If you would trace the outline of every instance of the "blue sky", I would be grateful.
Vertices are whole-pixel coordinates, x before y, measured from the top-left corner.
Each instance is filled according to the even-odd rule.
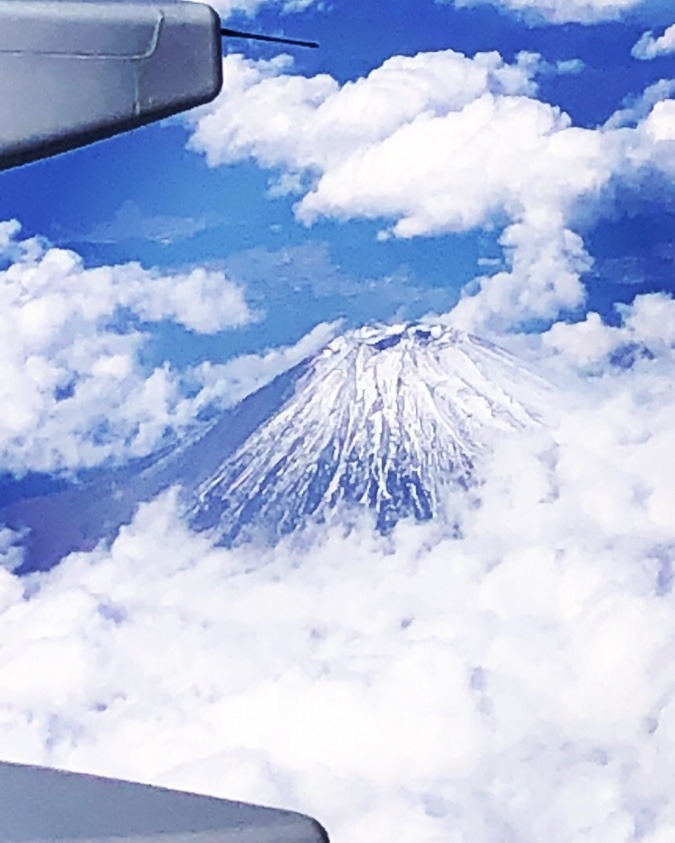
[[[230,164],[209,168],[203,155],[185,148],[191,131],[182,119],[176,119],[2,175],[0,183],[0,218],[20,220],[24,236],[41,235],[53,244],[78,251],[89,267],[131,261],[166,270],[198,265],[221,268],[242,285],[259,316],[253,324],[205,338],[168,324],[151,326],[154,339],[144,352],[154,364],[167,357],[181,367],[206,358],[220,361],[272,345],[295,342],[317,323],[345,316],[349,324],[449,311],[464,285],[503,255],[497,241],[505,223],[498,216],[450,233],[431,231],[416,237],[377,239],[384,219],[352,210],[321,216],[306,226],[292,212],[301,194],[271,196],[269,186],[286,165],[282,160],[267,168],[257,160],[254,145]],[[514,63],[521,50],[540,55],[534,98],[562,109],[576,126],[595,130],[621,108],[639,99],[649,85],[675,76],[675,56],[671,51],[647,61],[634,58],[630,51],[648,29],[660,35],[673,20],[667,3],[617,3],[616,18],[601,10],[590,23],[583,3],[569,2],[564,23],[553,22],[551,12],[522,14],[488,3],[466,7],[416,0],[364,4],[351,0],[338,4],[309,4],[303,11],[285,12],[270,3],[246,16],[236,12],[227,19],[232,25],[320,40],[320,50],[294,50],[291,76],[331,75],[340,85],[364,77],[391,57],[451,49],[472,58],[477,52],[497,51],[505,63]],[[589,307],[610,318],[614,301],[631,301],[637,293],[672,289],[672,232],[675,219],[675,194],[671,184],[619,183],[611,175],[587,214],[578,214],[574,222],[596,264],[583,278],[589,292],[587,302],[572,308],[577,318]],[[275,46],[233,41],[224,46],[255,62],[279,55]]]

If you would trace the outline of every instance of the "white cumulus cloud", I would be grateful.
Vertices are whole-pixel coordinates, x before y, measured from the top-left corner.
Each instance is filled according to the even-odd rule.
[[[665,292],[638,296],[631,305],[616,305],[622,319],[622,325],[614,326],[605,324],[597,313],[591,312],[580,322],[568,324],[560,322],[553,325],[542,337],[543,346],[548,350],[561,355],[565,364],[584,369],[604,368],[609,355],[623,349],[632,354],[661,355],[675,348],[675,300]]]
[[[675,23],[666,29],[662,35],[655,37],[652,31],[646,31],[634,46],[631,53],[634,58],[645,60],[649,60],[664,55],[675,52]]]
[[[199,114],[190,144],[193,149],[204,152],[210,165],[214,166],[253,157],[263,165],[297,172],[312,171],[323,173],[353,156],[361,154],[415,120],[420,114],[445,115],[460,110],[485,93],[508,95],[532,92],[532,57],[524,55],[520,63],[513,66],[506,64],[497,53],[478,54],[473,60],[451,50],[409,57],[394,56],[364,78],[340,86],[333,78],[325,74],[309,78],[292,74],[292,59],[283,55],[269,61],[254,61],[235,54],[224,58],[224,88],[219,100]]]
[[[125,457],[146,453],[156,447],[168,429],[192,422],[193,408],[182,392],[180,375],[167,364],[145,372],[139,355],[146,340],[142,323],[171,321],[193,331],[211,333],[245,324],[253,319],[241,288],[221,273],[197,269],[184,273],[164,274],[133,264],[87,268],[75,252],[50,247],[36,238],[21,240],[19,223],[7,222],[0,224],[0,259],[5,264],[0,274],[0,399],[4,408],[0,420],[0,463],[4,469],[20,472],[30,469],[51,470],[91,465],[111,457]],[[124,312],[133,314],[142,322],[133,328],[121,328],[116,319]]]
[[[381,236],[414,237],[466,231],[480,227],[501,227],[506,269],[497,275],[477,278],[459,308],[455,318],[462,327],[497,329],[532,318],[553,318],[561,309],[572,308],[583,302],[582,274],[592,264],[574,224],[580,199],[590,208],[619,180],[639,183],[655,173],[675,181],[675,103],[669,81],[651,86],[639,102],[597,129],[577,128],[565,113],[537,99],[535,77],[542,65],[538,57],[524,52],[512,66],[495,53],[477,54],[473,59],[452,51],[393,57],[367,76],[341,86],[327,74],[308,78],[294,74],[287,57],[257,63],[235,55],[225,58],[225,88],[219,100],[195,119],[191,147],[205,154],[211,167],[251,158],[279,175],[279,185],[300,195],[295,215],[308,225],[320,217],[378,219],[389,225]]]
[[[611,115],[604,125],[605,130],[615,129],[623,127],[635,127],[646,119],[658,102],[674,98],[675,92],[675,78],[671,79],[662,79],[649,86],[637,97],[630,99],[626,104]]]

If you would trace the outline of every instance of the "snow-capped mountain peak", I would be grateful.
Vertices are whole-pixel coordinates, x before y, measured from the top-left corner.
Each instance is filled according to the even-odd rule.
[[[509,355],[489,343],[438,324],[413,323],[388,326],[367,326],[339,336],[308,362],[291,396],[199,485],[189,516],[197,528],[215,528],[227,543],[254,526],[273,538],[291,531],[310,517],[325,520],[334,509],[362,504],[376,511],[378,528],[386,532],[400,518],[411,516],[424,521],[438,512],[449,483],[469,483],[474,460],[493,434],[536,424],[543,385]]]

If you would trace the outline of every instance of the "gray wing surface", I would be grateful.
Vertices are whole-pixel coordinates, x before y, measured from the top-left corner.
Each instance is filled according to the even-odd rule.
[[[147,843],[329,843],[325,831],[315,820],[297,813],[180,792],[122,781],[35,767],[0,762],[0,839],[5,843]]]
[[[117,0],[0,0],[0,171],[126,131],[212,100],[222,88],[220,18],[208,5],[190,2],[121,2]]]

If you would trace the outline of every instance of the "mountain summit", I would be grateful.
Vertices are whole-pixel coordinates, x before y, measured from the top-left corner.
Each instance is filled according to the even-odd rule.
[[[543,386],[512,357],[488,342],[438,325],[408,324],[361,328],[334,339],[299,372],[292,395],[235,450],[220,461],[196,489],[188,516],[196,529],[215,529],[227,544],[254,527],[272,539],[294,530],[309,517],[325,521],[336,509],[343,515],[347,507],[366,506],[375,512],[379,531],[388,532],[400,518],[430,519],[442,509],[449,484],[468,484],[475,458],[495,432],[512,430],[536,424]]]
[[[547,386],[512,356],[488,342],[443,326],[418,323],[360,328],[337,337],[324,348],[228,410],[188,442],[166,450],[136,466],[103,472],[62,492],[14,503],[0,514],[0,521],[27,534],[23,571],[49,567],[70,551],[93,546],[100,538],[112,539],[121,525],[130,521],[138,504],[173,486],[180,486],[187,519],[195,530],[209,530],[216,540],[227,545],[257,536],[271,543],[307,523],[349,520],[353,512],[374,511],[378,530],[386,534],[403,517],[424,521],[445,512],[449,488],[469,485],[477,458],[496,436],[537,424],[547,401]]]

